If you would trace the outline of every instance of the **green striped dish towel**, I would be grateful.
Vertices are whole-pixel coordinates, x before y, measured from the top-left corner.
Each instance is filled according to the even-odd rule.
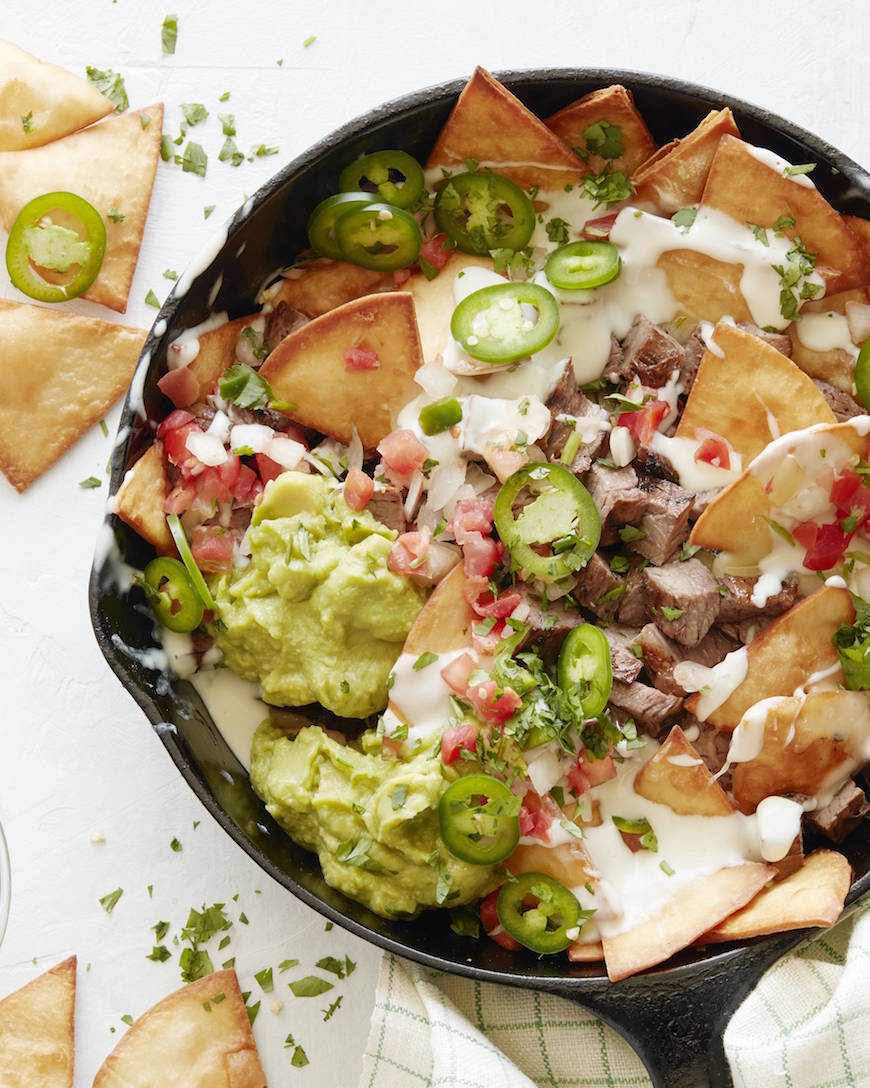
[[[620,1036],[590,1013],[561,998],[447,976],[385,954],[381,964],[376,1000],[359,1088],[646,1088],[650,1083],[641,1062]],[[723,1038],[737,1088],[870,1088],[870,907],[866,907],[772,966],[732,1019]]]

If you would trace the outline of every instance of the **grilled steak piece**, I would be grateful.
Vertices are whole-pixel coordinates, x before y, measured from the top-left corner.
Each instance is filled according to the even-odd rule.
[[[625,578],[625,590],[619,599],[617,615],[618,621],[622,624],[638,628],[647,622],[647,595],[641,569],[636,565],[631,568]]]
[[[622,344],[623,356],[621,371],[622,382],[629,382],[635,378],[644,386],[658,388],[663,387],[674,372],[681,372],[684,356],[684,349],[675,339],[652,323],[644,315],[638,315]]]
[[[267,315],[264,332],[264,345],[270,354],[285,337],[308,322],[308,318],[291,307],[282,300],[275,309]]]
[[[568,609],[560,599],[544,604],[539,595],[525,585],[519,583],[512,588],[520,593],[523,601],[515,617],[528,626],[528,632],[522,641],[522,646],[534,642],[543,642],[545,652],[556,652],[569,631],[585,621],[578,608]]]
[[[679,477],[676,469],[668,457],[645,444],[641,444],[637,449],[634,460],[643,473],[656,478],[678,483]]]
[[[822,394],[835,415],[836,419],[841,422],[865,413],[865,409],[848,393],[829,383],[819,379],[814,379],[814,383]]]
[[[668,693],[682,696],[687,693],[673,678],[673,669],[680,661],[689,660],[711,668],[740,645],[713,627],[697,645],[690,647],[680,646],[661,632],[655,623],[647,623],[635,638],[643,654],[643,665],[655,687]]]
[[[613,679],[627,683],[636,679],[641,670],[643,663],[630,647],[637,644],[638,629],[617,625],[611,625],[603,631],[610,645]]]
[[[738,328],[755,336],[763,341],[773,347],[782,354],[790,358],[792,354],[792,343],[790,337],[783,333],[776,333],[768,332],[751,322],[744,322],[736,324]]]
[[[695,736],[693,727],[697,727],[697,736],[691,742],[711,773],[715,774],[719,772],[726,760],[732,734],[717,729],[703,722],[698,721],[693,715],[685,712],[679,723],[681,727],[691,737]],[[725,792],[730,792],[732,782],[732,773],[730,769],[717,780]]]
[[[725,636],[742,644],[749,644],[762,633],[774,621],[774,617],[766,615],[759,615],[755,618],[741,621],[734,623],[716,624]]]
[[[621,345],[615,336],[611,333],[611,344],[609,357],[605,367],[604,376],[607,381],[617,384],[622,380],[623,374],[623,350]]]
[[[635,550],[658,565],[665,564],[689,535],[689,517],[693,497],[691,492],[672,482],[649,477],[640,477],[640,488],[645,497],[645,507],[643,515],[636,526],[646,534],[644,538],[634,543]]]
[[[404,511],[404,502],[401,490],[391,485],[377,486],[367,505],[367,509],[375,519],[400,534],[405,532],[407,523]]]
[[[679,381],[682,388],[682,396],[688,397],[695,379],[700,362],[706,348],[701,332],[701,324],[699,323],[689,337],[684,347],[683,362]]]
[[[654,737],[658,737],[664,730],[665,724],[679,713],[682,707],[683,700],[637,681],[630,683],[614,680],[609,701],[615,706],[628,713],[643,730]]]
[[[624,580],[612,571],[606,558],[596,551],[592,556],[586,566],[580,573],[575,584],[573,595],[580,604],[602,618],[611,618],[615,613],[624,592]]]
[[[720,493],[718,488],[700,492],[693,496],[689,517],[690,522],[694,523],[706,509],[712,501]]]
[[[542,447],[549,461],[559,461],[568,439],[579,429],[584,438],[581,442],[569,467],[577,476],[587,471],[602,451],[607,441],[607,429],[597,429],[594,420],[607,420],[607,412],[583,394],[577,383],[570,360],[558,384],[546,402],[551,414],[552,422],[550,430]],[[571,417],[566,421],[560,420],[559,416]]]
[[[775,616],[785,612],[795,603],[798,587],[797,575],[791,574],[784,580],[781,591],[768,599],[764,606],[759,608],[752,604],[751,596],[758,578],[726,575],[719,579],[720,584],[727,592],[721,595],[720,608],[717,622],[721,624],[736,623],[749,619],[756,619],[763,615]]]
[[[637,525],[646,512],[647,496],[639,486],[638,477],[631,465],[617,469],[610,469],[595,463],[583,478],[583,482],[589,491],[599,511],[602,527],[601,544],[616,543],[619,528],[627,524]]]
[[[843,841],[849,833],[858,826],[870,810],[870,804],[863,792],[851,778],[826,806],[816,811],[808,813],[806,817],[808,825],[833,841],[839,843]]]
[[[685,562],[675,561],[661,567],[647,567],[643,573],[648,596],[648,610],[650,617],[663,633],[673,638],[683,646],[695,646],[701,641],[717,618],[721,599],[717,589],[717,582],[705,565],[696,559],[690,559]]]

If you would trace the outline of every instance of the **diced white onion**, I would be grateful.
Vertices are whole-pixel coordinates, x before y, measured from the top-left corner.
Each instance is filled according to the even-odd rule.
[[[215,467],[224,463],[227,459],[227,452],[222,442],[212,435],[194,429],[189,432],[185,443],[187,450],[201,462],[210,467]]]

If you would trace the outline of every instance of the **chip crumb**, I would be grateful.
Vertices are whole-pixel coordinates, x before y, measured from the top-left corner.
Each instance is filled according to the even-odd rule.
[[[90,834],[90,841],[95,844],[103,844],[106,840],[105,833],[100,829],[94,828]]]
[[[282,1011],[284,1006],[284,1002],[276,998],[271,1004],[270,1009],[273,1014],[277,1015]]]

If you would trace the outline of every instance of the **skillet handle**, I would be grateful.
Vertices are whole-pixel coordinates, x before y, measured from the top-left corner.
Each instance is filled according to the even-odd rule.
[[[616,984],[603,983],[594,989],[554,987],[552,991],[593,1011],[623,1036],[642,1060],[655,1088],[732,1088],[733,1082],[723,1045],[723,1035],[728,1021],[768,967],[796,943],[792,933],[739,949],[714,964],[700,963],[681,970],[639,976]]]

